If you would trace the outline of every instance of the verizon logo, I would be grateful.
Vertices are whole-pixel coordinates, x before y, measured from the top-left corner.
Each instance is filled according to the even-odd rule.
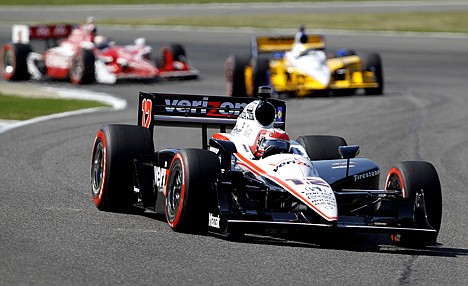
[[[226,117],[233,116],[238,116],[248,103],[238,103],[214,101],[209,101],[208,97],[205,97],[201,100],[191,100],[165,99],[165,108],[166,112],[172,113],[176,112],[178,113],[205,114],[208,116]]]

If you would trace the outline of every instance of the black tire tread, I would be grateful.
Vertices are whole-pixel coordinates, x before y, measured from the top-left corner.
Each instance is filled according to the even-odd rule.
[[[154,153],[154,147],[151,135],[148,129],[140,126],[113,124],[105,125],[101,128],[105,136],[107,148],[106,153],[107,158],[106,183],[101,203],[97,208],[104,211],[124,211],[129,209],[133,203],[132,199],[134,178],[133,180],[134,163],[133,160],[137,154],[148,155]],[[93,158],[94,156],[94,148],[93,150]]]
[[[429,224],[438,232],[435,234],[425,234],[427,233],[401,235],[399,244],[406,246],[415,246],[417,247],[435,244],[437,239],[438,233],[440,231],[442,215],[442,195],[439,177],[435,168],[431,163],[423,161],[406,161],[395,164],[394,167],[398,169],[403,178],[406,193],[404,197],[414,203],[416,193],[423,189],[426,206],[427,217]],[[422,226],[414,225],[410,227],[420,227]]]
[[[245,69],[249,62],[250,56],[229,55],[226,61],[225,73],[226,81],[226,85],[231,85],[231,90],[228,89],[227,95],[230,96],[241,97],[245,97],[247,92],[246,88],[245,77]]]
[[[374,72],[376,79],[376,80],[379,85],[377,88],[369,88],[365,90],[366,94],[369,95],[379,95],[383,94],[384,86],[383,70],[381,56],[377,53],[370,53],[363,56],[362,55],[363,65],[363,70],[366,71],[370,71]]]
[[[15,59],[16,64],[15,69],[12,76],[10,80],[15,81],[29,80],[30,76],[27,66],[27,57],[30,52],[32,52],[32,48],[29,44],[13,43],[9,44],[6,44],[10,46],[13,51]]]
[[[209,193],[213,189],[215,181],[220,171],[220,163],[217,155],[210,151],[199,149],[183,149],[179,152],[183,158],[186,174],[185,199],[184,197],[183,207],[179,223],[172,229],[176,231],[192,233],[202,232],[206,230],[208,219],[208,204],[207,204]]]

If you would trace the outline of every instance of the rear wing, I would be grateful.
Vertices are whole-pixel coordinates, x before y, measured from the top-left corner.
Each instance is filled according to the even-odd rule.
[[[152,134],[155,126],[197,127],[202,129],[202,144],[204,148],[207,146],[207,128],[219,128],[220,132],[226,132],[226,128],[231,128],[235,126],[237,118],[247,105],[249,103],[258,99],[256,98],[219,96],[211,95],[180,94],[166,93],[157,93],[139,92],[139,99],[138,120],[137,125],[149,128]],[[284,129],[286,114],[286,105],[284,101],[273,99],[267,99],[275,107],[276,113],[275,123]]]
[[[252,37],[251,42],[252,51],[254,55],[262,53],[281,52],[290,50],[295,42],[295,36],[273,36],[269,37]],[[326,45],[324,36],[314,34],[316,35],[307,35],[307,42],[303,44],[305,45],[306,49],[323,49]]]
[[[30,26],[26,25],[12,25],[12,42],[14,43],[29,44],[30,40],[56,40],[62,38],[68,37],[76,26],[72,24],[55,24],[51,25],[34,25]]]

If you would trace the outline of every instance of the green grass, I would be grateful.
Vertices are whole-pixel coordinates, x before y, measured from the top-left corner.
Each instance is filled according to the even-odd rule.
[[[169,17],[126,19],[101,19],[97,23],[106,24],[147,25],[176,26],[224,27],[250,27],[267,29],[290,28],[295,28],[304,23],[308,28],[319,29],[356,30],[393,31],[434,32],[447,32],[468,33],[468,10],[466,11],[415,12],[393,13],[377,13],[347,14],[295,14],[293,18],[289,15],[258,15],[254,16],[234,15],[233,14],[216,16],[190,17]]]
[[[338,0],[233,0],[235,1],[229,0],[99,0],[95,1],[91,0],[24,0],[20,1],[14,0],[1,0],[0,5],[26,6],[35,5],[105,5],[124,5],[147,4],[194,4],[217,3],[242,3],[265,2],[329,2],[340,1]]]
[[[249,15],[233,14],[213,16],[193,17],[172,17],[112,19],[97,19],[97,23],[104,24],[147,25],[172,26],[224,27],[251,27],[264,29],[295,28],[300,24],[304,24],[311,29],[365,30],[372,31],[435,32],[443,32],[468,33],[468,10],[452,11],[448,7],[446,11],[420,12],[377,13],[342,14],[342,13],[280,15]],[[241,3],[266,2],[334,2],[339,0],[215,0],[24,0],[20,1],[14,0],[2,0],[0,5],[100,5],[123,4],[176,4],[189,3],[193,4],[214,3],[230,3],[234,2]],[[84,19],[70,19],[69,22],[80,23]],[[418,2],[418,0],[412,0],[407,2]],[[391,2],[396,0],[383,0]]]
[[[24,120],[40,116],[69,111],[88,108],[107,106],[99,102],[69,99],[43,98],[21,97],[20,96],[8,95],[0,93],[0,119],[19,120]]]

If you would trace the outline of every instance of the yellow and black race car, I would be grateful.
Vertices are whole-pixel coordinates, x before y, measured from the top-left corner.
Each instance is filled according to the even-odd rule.
[[[259,86],[270,85],[277,95],[295,96],[353,94],[359,89],[369,95],[379,95],[383,93],[384,80],[381,59],[379,53],[372,53],[359,55],[354,51],[349,49],[327,50],[324,35],[307,35],[302,27],[299,32],[294,36],[253,37],[251,43],[251,54],[247,56],[230,55],[226,60],[225,73],[227,94],[231,96],[256,96],[255,92]]]

